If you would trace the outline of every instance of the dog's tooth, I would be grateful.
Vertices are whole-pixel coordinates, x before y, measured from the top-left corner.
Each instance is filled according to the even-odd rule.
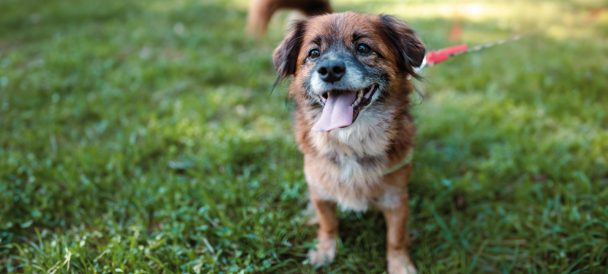
[[[369,89],[365,94],[365,98],[368,99],[370,98],[373,93],[373,92],[376,87],[376,85],[372,85]]]
[[[352,106],[356,106],[360,104],[362,100],[363,96],[362,96],[363,94],[360,89],[358,92],[357,90],[357,97],[355,101],[353,102]]]

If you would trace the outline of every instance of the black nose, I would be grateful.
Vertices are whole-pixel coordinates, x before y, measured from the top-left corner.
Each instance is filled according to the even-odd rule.
[[[320,66],[317,71],[323,81],[332,83],[340,80],[344,76],[346,68],[344,62],[336,60],[329,60],[320,64]]]

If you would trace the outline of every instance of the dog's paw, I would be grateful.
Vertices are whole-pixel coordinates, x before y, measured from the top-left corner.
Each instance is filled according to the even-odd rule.
[[[327,240],[317,243],[316,248],[309,251],[308,256],[310,262],[313,266],[317,267],[321,266],[326,265],[332,262],[335,256],[336,252],[336,240]]]
[[[410,258],[399,256],[397,257],[389,257],[388,260],[388,274],[415,274],[417,273],[416,269],[409,259]]]

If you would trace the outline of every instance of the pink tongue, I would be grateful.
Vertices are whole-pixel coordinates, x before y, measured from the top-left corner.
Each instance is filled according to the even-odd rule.
[[[334,129],[351,125],[353,122],[353,107],[350,105],[356,100],[356,92],[346,92],[340,93],[330,92],[324,106],[320,119],[313,125],[313,130],[318,131],[330,131]]]

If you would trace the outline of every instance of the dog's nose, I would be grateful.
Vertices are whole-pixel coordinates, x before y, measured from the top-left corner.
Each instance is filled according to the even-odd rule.
[[[329,60],[321,64],[317,71],[323,81],[332,83],[340,80],[344,76],[346,68],[344,62],[336,60]]]

